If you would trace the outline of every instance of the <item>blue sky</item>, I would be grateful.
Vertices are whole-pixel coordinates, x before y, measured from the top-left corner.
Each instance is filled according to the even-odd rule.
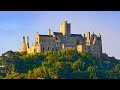
[[[60,23],[63,22],[65,17],[68,22],[71,23],[71,32],[77,34],[83,34],[88,32],[89,31],[92,33],[98,34],[100,32],[102,36],[103,50],[103,52],[108,54],[109,56],[113,56],[117,58],[118,59],[120,59],[120,53],[119,55],[120,49],[120,11],[0,11],[0,51],[0,55],[5,52],[9,50],[17,51],[20,47],[21,46],[22,36],[27,36],[28,34],[30,41],[30,47],[33,42],[34,44],[34,38],[37,31],[40,34],[48,34],[48,30],[49,28],[53,31],[57,31],[61,30],[59,28]]]

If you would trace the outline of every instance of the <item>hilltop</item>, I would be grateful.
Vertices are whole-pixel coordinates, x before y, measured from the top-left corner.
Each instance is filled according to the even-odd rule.
[[[31,54],[8,51],[0,56],[0,78],[3,79],[116,79],[120,78],[120,61],[116,59],[113,57],[109,57],[108,55],[104,54],[99,58],[94,57],[92,54],[88,54],[87,52],[78,53],[77,51],[72,49],[70,49],[66,50],[50,51],[42,53],[37,53]]]

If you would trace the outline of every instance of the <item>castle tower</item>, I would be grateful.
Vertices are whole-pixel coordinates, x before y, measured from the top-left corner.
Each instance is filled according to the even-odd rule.
[[[90,43],[90,32],[88,32],[87,35],[86,45],[88,45],[89,47]]]
[[[48,35],[51,35],[51,30],[49,28],[48,33]]]
[[[102,43],[101,34],[99,32],[99,39],[100,37],[99,41],[100,43],[99,42],[100,50],[100,54],[102,54]]]
[[[70,36],[71,34],[71,24],[69,23],[67,23],[66,19],[64,22],[60,24],[60,31],[63,35],[64,36]]]
[[[21,48],[20,47],[19,52],[23,52],[27,51],[26,47],[25,38],[24,36],[23,36]]]
[[[26,46],[28,50],[29,47],[29,37],[27,35],[26,40]]]
[[[39,37],[38,31],[35,37],[35,45],[36,45],[40,44]]]
[[[23,35],[22,44],[25,44],[25,37]]]
[[[87,35],[87,39],[90,39],[90,32],[88,32]]]
[[[100,57],[102,54],[102,41],[100,33],[99,35],[92,34],[94,35],[91,35],[91,41],[90,50],[93,55],[97,57]]]
[[[84,33],[84,37],[85,39],[85,35]]]

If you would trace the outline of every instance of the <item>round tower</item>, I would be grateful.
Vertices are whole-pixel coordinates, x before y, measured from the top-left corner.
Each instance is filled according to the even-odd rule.
[[[20,50],[18,51],[22,52],[26,52],[27,50],[25,41],[25,37],[23,36],[22,40],[22,44]]]

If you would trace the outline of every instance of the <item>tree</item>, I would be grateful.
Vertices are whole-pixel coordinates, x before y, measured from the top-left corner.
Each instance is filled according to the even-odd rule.
[[[90,78],[93,79],[97,79],[96,72],[96,68],[93,66],[89,66],[87,69],[87,73],[88,73]]]
[[[20,74],[17,72],[13,72],[15,73],[8,74],[4,79],[20,79]]]
[[[85,63],[83,62],[81,58],[80,58],[72,64],[72,68],[76,70],[77,69],[83,70],[84,66]]]
[[[55,68],[49,68],[48,71],[49,75],[51,79],[58,79],[59,75],[58,77],[58,70]]]
[[[91,79],[97,79],[97,77],[95,73],[91,73],[90,76]]]
[[[113,69],[113,71],[119,73],[120,75],[120,64],[119,64],[115,65],[115,67]]]
[[[29,70],[27,75],[27,79],[32,79],[32,74],[33,74],[32,70]]]
[[[96,70],[94,66],[90,66],[87,68],[87,72],[90,74],[97,72],[96,71]]]

